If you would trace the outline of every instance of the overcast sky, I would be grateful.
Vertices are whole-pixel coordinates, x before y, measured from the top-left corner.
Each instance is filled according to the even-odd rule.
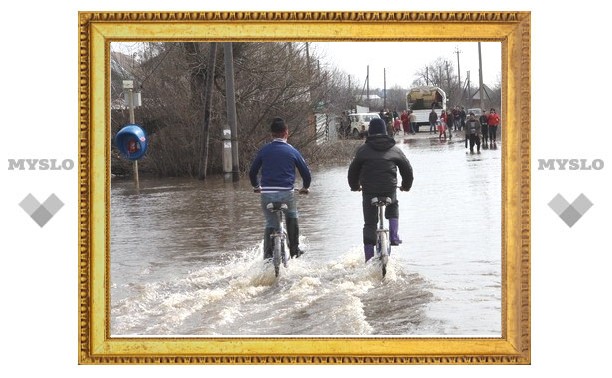
[[[459,53],[459,60],[462,84],[466,79],[469,70],[471,86],[476,88],[478,81],[478,42],[312,42],[309,46],[310,51],[321,59],[319,64],[336,67],[351,77],[351,85],[363,89],[369,67],[369,86],[371,90],[384,87],[386,74],[386,88],[390,89],[396,86],[408,89],[416,77],[416,72],[433,62],[438,58],[448,60],[457,70],[457,49]],[[482,42],[481,46],[484,83],[490,86],[494,86],[500,81],[501,73],[501,42]],[[142,48],[141,43],[127,42],[112,42],[110,48],[127,53],[132,50]]]
[[[369,64],[370,89],[383,88],[386,70],[386,88],[397,86],[408,88],[416,77],[415,73],[440,57],[451,62],[457,71],[457,50],[459,50],[459,61],[461,73],[461,79],[464,84],[469,70],[472,87],[477,86],[479,65],[478,58],[478,42],[317,42],[311,44],[311,48],[322,58],[320,64],[327,64],[335,66],[351,76],[351,84],[360,87],[364,86]],[[489,86],[493,86],[498,83],[501,76],[501,42],[482,42],[481,47],[483,70],[483,82]]]

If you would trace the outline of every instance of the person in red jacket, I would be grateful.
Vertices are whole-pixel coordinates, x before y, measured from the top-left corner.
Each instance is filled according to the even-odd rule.
[[[488,126],[489,130],[489,140],[491,148],[497,148],[496,143],[496,136],[497,130],[500,120],[499,116],[496,112],[494,108],[491,108],[490,111],[487,121]]]

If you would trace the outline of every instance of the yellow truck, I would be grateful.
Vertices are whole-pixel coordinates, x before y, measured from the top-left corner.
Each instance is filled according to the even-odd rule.
[[[434,109],[439,118],[442,110],[446,110],[446,93],[441,88],[433,86],[421,86],[412,88],[406,93],[406,107],[413,112],[416,116],[417,132],[420,125],[429,125],[429,115],[432,109]]]

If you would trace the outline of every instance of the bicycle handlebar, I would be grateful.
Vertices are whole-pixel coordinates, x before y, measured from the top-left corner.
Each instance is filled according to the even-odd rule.
[[[397,186],[398,189],[400,189],[400,191],[407,192],[410,190],[408,189],[409,190],[404,190],[401,186]],[[353,191],[357,192],[358,191],[362,191],[362,187],[359,187],[359,188],[355,190],[351,189],[351,191]]]
[[[294,192],[299,192],[297,193],[305,195],[309,194],[309,188],[302,188],[298,189],[293,189]],[[261,193],[261,187],[256,187],[258,188],[253,188],[253,192],[256,193]]]

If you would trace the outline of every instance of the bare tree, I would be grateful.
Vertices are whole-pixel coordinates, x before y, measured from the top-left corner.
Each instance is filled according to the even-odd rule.
[[[457,81],[455,70],[453,63],[441,57],[439,57],[420,69],[415,74],[415,78],[412,84],[413,87],[426,85],[439,87],[444,90],[447,95],[447,99],[451,105],[460,94],[462,87]]]
[[[291,143],[300,148],[313,143],[316,139],[313,121],[313,113],[320,105],[327,109],[341,109],[349,102],[350,89],[346,87],[342,75],[332,70],[320,69],[314,56],[308,61],[302,43],[234,43],[233,53],[234,57],[236,104],[241,170],[246,170],[253,154],[269,137],[268,125],[272,117],[281,116],[289,123],[291,130]],[[150,137],[150,149],[140,167],[162,175],[197,175],[202,134],[201,127],[204,110],[202,106],[206,76],[211,70],[207,63],[209,43],[186,42],[157,44],[146,54],[140,54],[143,58],[137,62],[144,105],[138,111],[137,122],[142,124]],[[222,133],[226,120],[224,71],[218,63],[223,59],[222,54],[218,54],[210,121],[210,173],[220,173],[222,169],[221,159]],[[122,118],[118,115],[113,118],[117,125],[122,123]]]

